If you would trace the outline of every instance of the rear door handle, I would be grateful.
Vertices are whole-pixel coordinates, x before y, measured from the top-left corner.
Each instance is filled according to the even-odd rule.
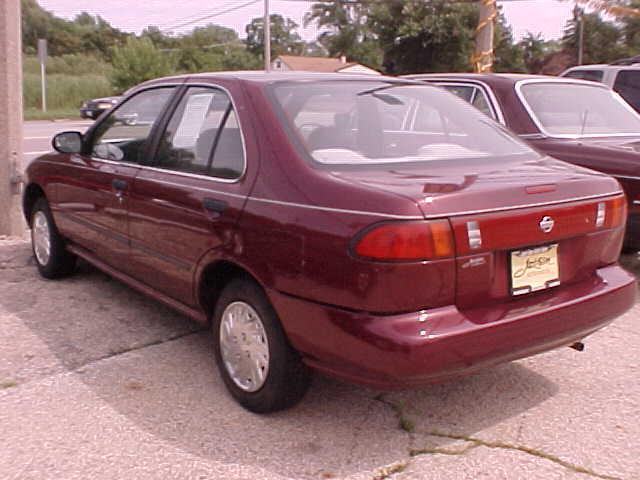
[[[228,208],[228,204],[226,201],[210,198],[205,198],[202,203],[205,210],[217,217],[221,214]]]

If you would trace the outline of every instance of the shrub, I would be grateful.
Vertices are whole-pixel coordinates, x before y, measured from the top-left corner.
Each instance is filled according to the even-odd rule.
[[[114,48],[112,61],[113,69],[109,77],[112,85],[118,90],[123,91],[144,81],[168,75],[174,71],[172,57],[160,51],[152,42],[149,38],[139,38],[129,37],[125,45],[121,47]]]

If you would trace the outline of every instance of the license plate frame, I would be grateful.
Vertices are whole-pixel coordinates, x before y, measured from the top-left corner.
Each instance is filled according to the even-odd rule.
[[[560,286],[559,254],[559,243],[552,244],[528,248],[513,250],[509,252],[509,268],[510,292],[512,296],[519,296]]]

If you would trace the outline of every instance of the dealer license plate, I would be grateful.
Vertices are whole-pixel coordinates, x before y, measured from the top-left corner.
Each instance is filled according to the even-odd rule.
[[[528,249],[511,251],[511,295],[520,295],[550,288],[560,285],[558,259],[558,244],[555,244]]]

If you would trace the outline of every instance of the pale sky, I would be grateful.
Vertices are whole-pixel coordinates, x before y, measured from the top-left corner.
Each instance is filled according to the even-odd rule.
[[[37,0],[42,7],[61,17],[70,19],[82,11],[101,16],[114,26],[125,31],[139,32],[148,25],[156,25],[162,29],[182,33],[194,27],[214,23],[233,28],[244,38],[244,26],[256,17],[262,16],[264,4],[263,0],[258,0],[247,6],[251,0],[144,0],[136,1],[122,0]],[[507,19],[514,30],[515,38],[519,39],[528,31],[541,34],[547,39],[556,39],[561,36],[566,21],[570,18],[574,2],[557,0],[520,0],[500,2]],[[271,0],[271,11],[290,18],[302,26],[304,14],[313,0],[306,3],[299,0]],[[317,36],[312,24],[308,29],[301,29],[300,33],[305,40],[310,40]],[[181,24],[192,21],[208,15],[217,16],[175,29]],[[222,13],[229,9],[237,9],[227,13]]]

